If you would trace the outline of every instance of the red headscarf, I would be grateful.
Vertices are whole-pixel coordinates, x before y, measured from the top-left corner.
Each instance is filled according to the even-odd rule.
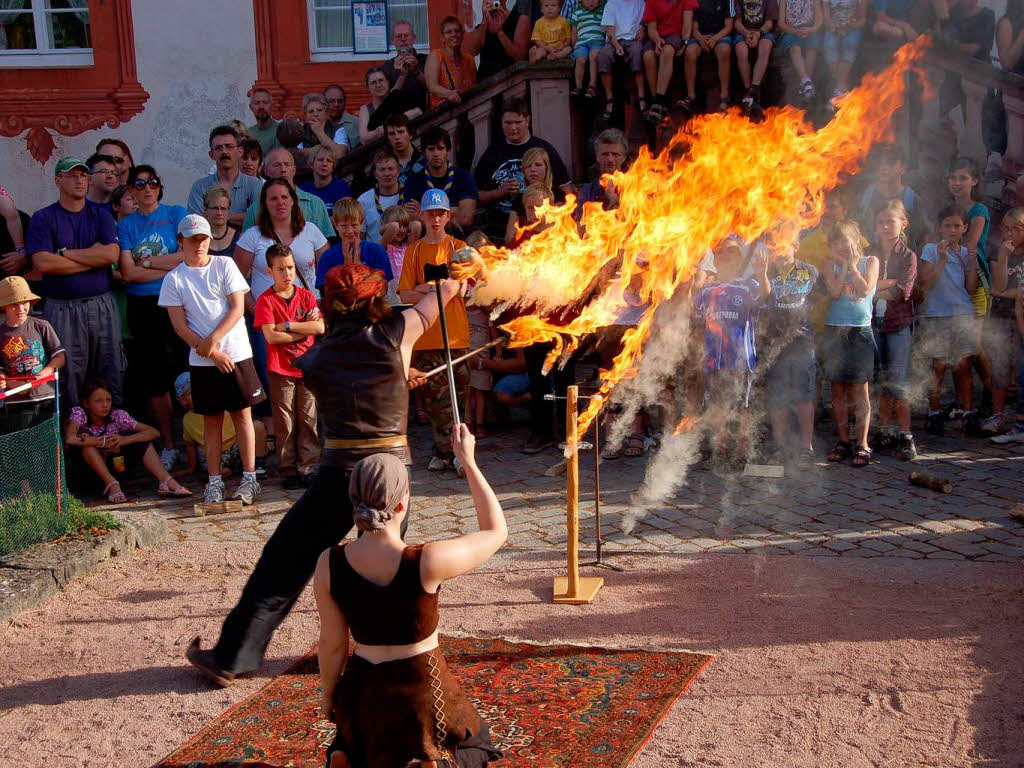
[[[387,289],[387,281],[382,271],[374,269],[364,264],[345,264],[330,268],[325,277],[325,305],[335,311],[344,313],[350,311],[360,302],[384,294]]]

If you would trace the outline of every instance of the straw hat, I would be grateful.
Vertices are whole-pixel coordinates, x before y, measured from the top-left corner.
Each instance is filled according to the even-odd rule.
[[[0,307],[27,301],[33,303],[40,300],[40,297],[32,293],[26,280],[19,276],[9,276],[0,281]]]

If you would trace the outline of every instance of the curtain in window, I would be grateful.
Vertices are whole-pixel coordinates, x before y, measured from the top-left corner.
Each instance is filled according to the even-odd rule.
[[[14,20],[18,14],[10,11],[24,9],[26,0],[0,0],[0,50],[6,50],[8,43],[6,32],[2,25],[6,25]],[[7,14],[2,11],[9,11]]]
[[[83,11],[78,11],[74,14],[79,20],[85,24],[88,24],[89,20],[88,4],[88,0],[67,0],[70,7],[78,9],[86,9]]]

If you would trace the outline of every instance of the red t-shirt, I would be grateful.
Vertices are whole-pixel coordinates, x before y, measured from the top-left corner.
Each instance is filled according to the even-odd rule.
[[[698,9],[698,0],[646,0],[642,21],[645,25],[652,21],[658,22],[656,26],[659,35],[663,38],[670,35],[681,35],[683,27],[683,11]]]
[[[253,317],[253,325],[260,334],[264,325],[275,325],[287,322],[305,322],[314,308],[318,309],[316,298],[312,292],[295,284],[295,291],[290,301],[286,301],[276,293],[272,286],[259,296],[256,302]],[[287,344],[267,344],[267,370],[283,376],[301,378],[302,374],[293,364],[295,359],[307,351],[313,345],[313,336],[311,335],[300,341]]]

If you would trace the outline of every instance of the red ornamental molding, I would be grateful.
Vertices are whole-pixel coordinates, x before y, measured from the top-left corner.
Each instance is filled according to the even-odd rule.
[[[105,126],[115,128],[140,113],[149,96],[137,79],[131,0],[89,0],[90,28],[93,45],[93,65],[84,67],[0,69],[0,102],[3,106],[0,118],[0,136],[15,137],[26,131],[26,145],[31,155],[40,163],[46,163],[55,148],[50,130],[68,137]]]

